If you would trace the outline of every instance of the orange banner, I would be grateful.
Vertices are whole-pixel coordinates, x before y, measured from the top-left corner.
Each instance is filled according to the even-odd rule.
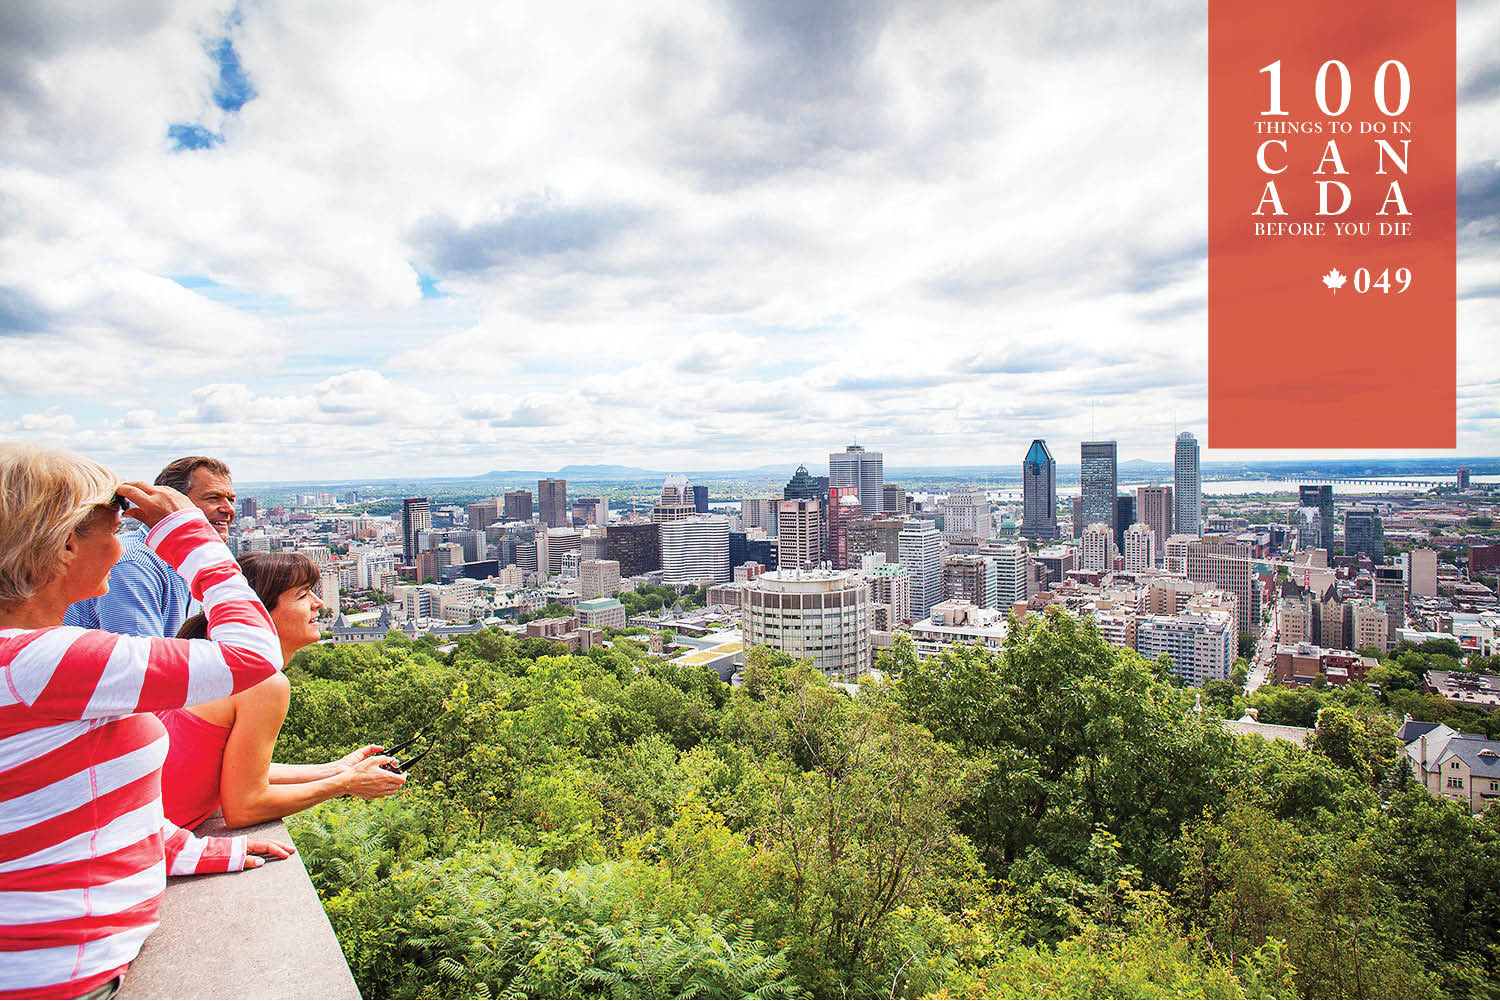
[[[1255,0],[1211,0],[1209,18],[1209,448],[1453,448],[1456,440],[1456,0]]]

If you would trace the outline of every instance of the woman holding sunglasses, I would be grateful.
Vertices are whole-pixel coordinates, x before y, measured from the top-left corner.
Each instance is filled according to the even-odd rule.
[[[383,767],[396,759],[378,754],[382,747],[367,744],[338,760],[320,765],[286,765],[272,762],[273,749],[289,707],[290,683],[284,674],[278,674],[251,689],[188,709],[175,709],[160,714],[171,739],[161,778],[166,817],[191,830],[222,807],[225,823],[235,829],[286,816],[332,798],[351,794],[368,800],[392,794],[404,784],[406,776]],[[314,590],[319,582],[318,568],[307,557],[288,553],[247,553],[240,562],[247,581],[270,613],[286,663],[302,648],[319,640],[318,612],[324,605]],[[186,621],[177,635],[185,639],[204,636],[207,620],[201,614]]]
[[[168,739],[153,711],[213,700],[256,685],[279,673],[283,656],[269,617],[206,517],[182,493],[141,483],[122,483],[104,467],[73,454],[5,443],[0,446],[0,903],[0,998],[111,996],[157,920],[166,875],[237,871],[293,852],[286,844],[244,838],[196,838],[163,818],[159,775]],[[114,534],[125,501],[132,517],[148,526],[147,545],[181,574],[206,610],[205,639],[195,641],[127,636],[61,625],[71,603],[103,594],[122,547]]]

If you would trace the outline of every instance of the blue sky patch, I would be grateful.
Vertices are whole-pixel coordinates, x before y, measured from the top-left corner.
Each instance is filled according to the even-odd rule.
[[[172,152],[177,152],[207,149],[224,142],[222,135],[214,132],[201,125],[189,123],[175,123],[168,126],[167,137],[175,142]]]
[[[210,43],[207,47],[208,53],[218,67],[218,78],[213,91],[213,100],[218,107],[229,113],[237,113],[244,105],[256,97],[257,93],[245,72],[231,39],[227,35]]]

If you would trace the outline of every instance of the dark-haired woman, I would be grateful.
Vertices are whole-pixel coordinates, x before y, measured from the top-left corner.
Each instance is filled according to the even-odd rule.
[[[239,828],[286,816],[332,798],[349,795],[373,800],[400,789],[406,777],[380,767],[393,759],[379,754],[379,745],[366,745],[331,763],[305,766],[276,764],[270,759],[289,706],[290,682],[279,673],[251,689],[209,703],[159,714],[171,738],[162,776],[163,802],[168,819],[191,830],[221,808],[228,827]],[[268,611],[279,638],[284,659],[319,639],[318,614],[323,605],[315,590],[320,577],[316,566],[302,555],[281,553],[249,553],[240,560],[245,577]],[[200,616],[185,622],[178,636],[192,639],[206,626]]]

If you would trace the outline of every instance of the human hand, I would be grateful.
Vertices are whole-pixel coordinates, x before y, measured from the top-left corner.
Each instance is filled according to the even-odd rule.
[[[123,515],[152,527],[168,516],[180,510],[196,510],[196,506],[184,495],[171,487],[150,485],[140,481],[130,481],[119,484],[116,492],[132,505]]]
[[[338,771],[344,771],[358,764],[370,755],[384,750],[384,746],[371,744],[352,751],[333,763]]]
[[[275,841],[264,839],[250,839],[247,843],[247,852],[244,868],[247,870],[260,867],[268,861],[288,858],[296,851],[295,847]]]
[[[367,757],[341,774],[345,793],[367,800],[387,796],[399,790],[406,781],[405,773],[386,769],[385,765],[398,765],[397,759],[379,754]]]

